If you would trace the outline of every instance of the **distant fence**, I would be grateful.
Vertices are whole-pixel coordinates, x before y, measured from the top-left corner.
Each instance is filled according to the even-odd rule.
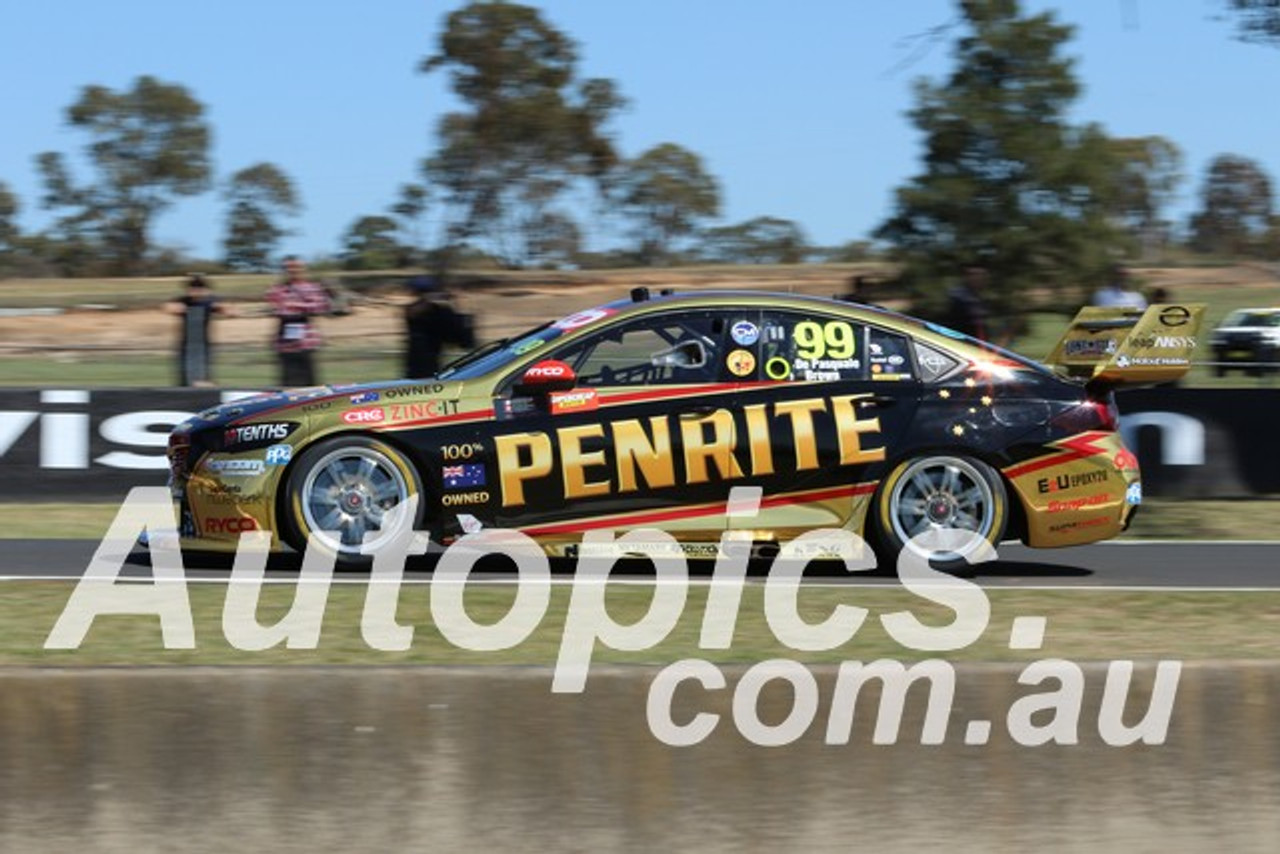
[[[192,414],[246,392],[141,388],[105,390],[47,389],[0,389],[0,501],[103,499],[120,498],[134,485],[162,485],[167,481],[166,440],[169,430]],[[1163,387],[1125,392],[1119,395],[1124,436],[1141,461],[1145,494],[1152,496],[1198,497],[1242,497],[1280,492],[1280,454],[1274,453],[1280,421],[1280,389],[1191,389]]]

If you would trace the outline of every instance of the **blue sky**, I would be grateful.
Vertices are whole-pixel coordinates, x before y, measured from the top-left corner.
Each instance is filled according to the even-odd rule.
[[[52,0],[8,4],[0,31],[0,72],[5,80],[0,176],[23,204],[22,226],[30,231],[47,224],[33,158],[45,149],[70,153],[82,179],[90,176],[78,156],[87,138],[63,123],[64,111],[87,83],[122,89],[143,73],[184,85],[204,104],[215,134],[213,160],[218,179],[264,159],[277,164],[295,181],[306,207],[284,249],[310,256],[337,251],[342,233],[358,216],[385,212],[400,184],[416,178],[416,164],[433,149],[436,119],[453,106],[444,74],[417,74],[417,63],[433,50],[446,14],[463,4],[438,0],[227,0],[195,4],[156,0]],[[918,56],[909,38],[956,16],[953,0],[544,0],[535,3],[550,22],[579,43],[581,74],[613,78],[632,104],[613,124],[618,146],[627,157],[669,140],[697,152],[723,188],[723,224],[766,214],[796,220],[815,244],[831,245],[866,236],[888,213],[894,188],[919,171],[920,137],[906,118],[914,78],[940,79],[952,65],[947,41]],[[1280,182],[1280,111],[1270,104],[1280,78],[1280,48],[1240,44],[1216,0],[1082,0],[1056,4],[1023,0],[1026,11],[1051,10],[1078,29],[1066,48],[1084,88],[1071,120],[1099,122],[1113,136],[1165,135],[1184,150],[1187,177],[1176,214],[1191,211],[1207,162],[1222,152],[1250,157]],[[219,252],[226,204],[214,193],[180,201],[155,224],[154,240],[213,257]],[[590,234],[599,243],[618,236],[596,224]]]

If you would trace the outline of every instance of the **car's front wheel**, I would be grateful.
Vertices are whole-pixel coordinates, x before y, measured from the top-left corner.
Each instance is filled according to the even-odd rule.
[[[961,455],[939,454],[912,458],[900,463],[881,484],[876,494],[872,532],[882,560],[894,561],[905,548],[929,560],[935,567],[952,571],[964,568],[985,543],[996,545],[1003,536],[1008,520],[1008,496],[1001,477],[991,466],[977,459]]]
[[[293,464],[287,478],[283,503],[284,533],[289,544],[300,551],[306,548],[309,536],[315,535],[322,546],[345,564],[358,564],[403,532],[406,526],[415,528],[422,515],[422,482],[412,463],[396,448],[376,438],[365,436],[343,436],[326,440],[306,449]],[[399,513],[399,526],[392,528],[390,512],[416,495],[419,499],[414,519]]]

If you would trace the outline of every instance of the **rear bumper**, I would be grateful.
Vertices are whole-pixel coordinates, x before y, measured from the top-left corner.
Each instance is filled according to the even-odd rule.
[[[1119,434],[1114,432],[1090,431],[1058,442],[1056,452],[1005,468],[1003,472],[1021,504],[1026,522],[1024,541],[1027,545],[1040,548],[1067,546],[1100,541],[1116,536],[1128,527],[1141,500],[1141,480],[1136,458],[1125,446]]]

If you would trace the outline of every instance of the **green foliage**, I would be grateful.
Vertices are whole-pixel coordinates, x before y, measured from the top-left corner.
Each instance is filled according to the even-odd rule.
[[[397,224],[392,218],[385,216],[364,216],[353,223],[344,237],[343,267],[350,270],[368,270],[391,269],[400,266],[407,252],[397,239]]]
[[[79,270],[87,253],[104,259],[110,270],[127,274],[141,271],[149,246],[148,228],[156,215],[171,205],[176,197],[198,194],[208,188],[210,170],[208,157],[209,129],[203,118],[204,107],[180,85],[164,83],[150,76],[137,77],[131,90],[118,92],[96,84],[84,87],[78,100],[67,109],[67,123],[88,133],[91,139],[85,151],[97,174],[97,184],[76,187],[61,155],[49,151],[38,156],[38,164],[46,185],[45,208],[67,208],[71,212],[57,221],[51,238],[62,245],[61,263]]]
[[[1109,141],[1096,126],[1072,127],[1064,117],[1079,91],[1070,59],[1059,56],[1059,48],[1070,38],[1073,28],[1056,23],[1052,12],[1022,17],[1017,0],[966,0],[960,3],[963,31],[954,44],[955,68],[944,82],[919,81],[915,88],[917,103],[909,117],[925,136],[924,172],[896,191],[895,211],[875,234],[892,245],[907,284],[920,295],[925,312],[939,308],[948,282],[964,264],[979,263],[990,269],[995,310],[1012,313],[1025,307],[1018,295],[1030,288],[1072,289],[1095,279],[1126,242],[1107,216],[1114,206],[1116,169]]]
[[[425,185],[416,183],[401,184],[398,197],[389,210],[399,221],[404,244],[412,249],[415,255],[420,254],[422,249],[422,240],[419,226],[421,219],[426,213],[430,196],[429,188]]]
[[[228,181],[223,195],[231,205],[227,220],[227,232],[223,242],[226,266],[231,270],[259,271],[271,268],[271,255],[277,250],[280,240],[289,233],[277,223],[279,217],[298,213],[301,206],[294,185],[281,169],[274,164],[262,162],[238,171]]]
[[[1273,193],[1271,181],[1258,163],[1248,158],[1232,155],[1220,155],[1211,162],[1201,189],[1201,209],[1191,217],[1191,247],[1198,252],[1222,256],[1240,255],[1249,256],[1266,255],[1267,230],[1273,226]]]
[[[1238,37],[1244,41],[1280,46],[1280,0],[1225,0],[1230,10],[1237,15]]]
[[[451,217],[449,242],[478,237],[488,241],[509,266],[522,266],[546,250],[545,235],[549,222],[558,222],[562,214],[553,214],[557,199],[580,179],[602,184],[618,159],[603,126],[624,103],[611,80],[576,80],[576,44],[544,20],[537,8],[506,2],[473,2],[449,15],[436,53],[422,61],[421,71],[449,70],[452,87],[467,109],[445,115],[439,124],[440,148],[427,162],[427,175],[445,191]]]
[[[738,224],[706,230],[699,251],[709,261],[724,263],[772,264],[795,264],[803,262],[808,250],[806,239],[799,225],[790,220],[764,216]]]
[[[1142,246],[1145,254],[1167,242],[1166,225],[1161,213],[1173,202],[1182,180],[1182,152],[1172,141],[1158,136],[1115,139],[1109,142],[1110,152],[1116,173],[1113,179],[1114,189],[1111,206],[1113,219],[1125,229],[1133,242]]]
[[[638,240],[638,254],[644,264],[651,265],[668,259],[676,240],[694,233],[699,220],[714,217],[719,213],[720,193],[717,181],[706,172],[699,155],[669,141],[656,146],[620,167],[616,187],[622,205],[635,223],[634,232]]]
[[[9,256],[15,249],[20,233],[16,220],[19,209],[18,199],[10,190],[6,182],[0,181],[0,273],[7,266],[6,262]]]

